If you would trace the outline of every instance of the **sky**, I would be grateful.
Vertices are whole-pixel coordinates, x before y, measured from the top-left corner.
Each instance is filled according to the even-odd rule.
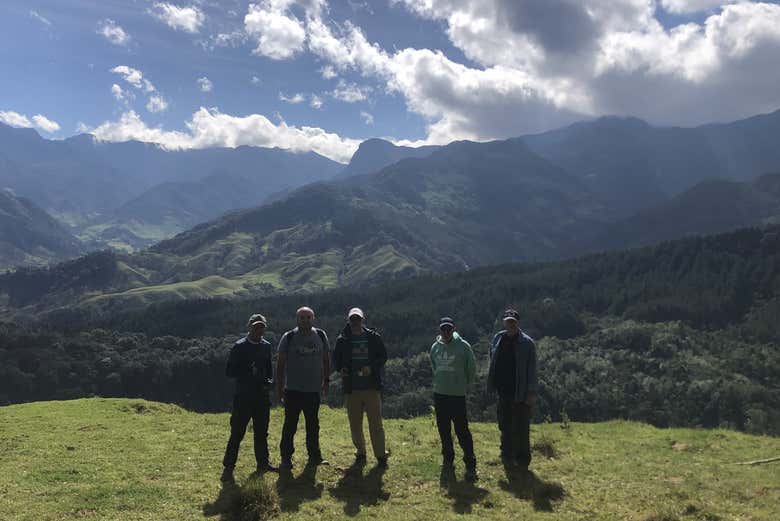
[[[158,143],[171,149],[250,145],[312,151],[346,163],[361,141],[378,136],[403,145],[443,144],[460,139],[483,141],[540,132],[602,115],[636,116],[653,124],[689,126],[733,120],[780,109],[780,5],[776,2],[713,0],[344,0],[189,0],[170,2],[151,0],[2,0],[0,8],[0,121],[13,126],[35,128],[43,137],[59,139],[86,132],[106,141],[138,140]]]

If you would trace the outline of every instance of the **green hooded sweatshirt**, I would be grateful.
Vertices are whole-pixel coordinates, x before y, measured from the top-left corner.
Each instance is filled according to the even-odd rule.
[[[458,333],[454,332],[451,342],[446,345],[439,335],[431,348],[430,355],[433,373],[433,389],[434,393],[453,396],[466,396],[467,387],[476,379],[476,367],[474,355],[469,343],[460,337]]]

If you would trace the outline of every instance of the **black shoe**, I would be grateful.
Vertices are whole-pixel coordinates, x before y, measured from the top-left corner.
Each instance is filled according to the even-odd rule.
[[[388,466],[388,458],[390,457],[391,453],[390,451],[385,451],[384,456],[377,458],[377,465],[381,468],[387,468]]]
[[[234,467],[230,467],[226,466],[223,470],[220,479],[223,483],[234,483],[235,481],[234,474],[233,476]]]
[[[472,483],[476,482],[478,479],[478,475],[476,467],[468,467],[466,470],[465,476],[465,480]]]
[[[268,472],[278,472],[279,468],[272,465],[268,462],[258,463],[256,470],[257,474],[262,474]]]
[[[329,461],[326,460],[320,456],[321,457],[315,458],[309,458],[307,462],[307,466],[311,466],[330,465]]]

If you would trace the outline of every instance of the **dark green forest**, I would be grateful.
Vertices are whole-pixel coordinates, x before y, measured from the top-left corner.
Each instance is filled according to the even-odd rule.
[[[431,405],[430,370],[426,353],[435,336],[438,316],[453,315],[463,336],[472,342],[479,361],[480,377],[469,398],[474,419],[492,419],[494,398],[484,390],[488,340],[499,327],[500,312],[509,305],[521,311],[523,328],[539,342],[541,398],[535,419],[594,421],[616,418],[639,420],[662,426],[717,426],[780,435],[780,247],[776,229],[746,229],[718,236],[690,238],[630,251],[600,254],[557,263],[505,265],[452,274],[427,276],[371,287],[249,300],[205,300],[151,305],[141,311],[60,310],[19,323],[0,324],[0,404],[96,395],[139,397],[177,403],[194,410],[217,411],[229,409],[232,383],[224,377],[225,358],[232,342],[243,334],[246,317],[257,311],[269,317],[269,339],[273,341],[294,325],[295,308],[306,304],[316,309],[318,323],[333,339],[343,326],[345,310],[356,304],[366,310],[369,325],[383,333],[391,358],[386,369],[385,415],[398,417],[428,414]],[[327,400],[334,407],[342,401],[337,381]]]

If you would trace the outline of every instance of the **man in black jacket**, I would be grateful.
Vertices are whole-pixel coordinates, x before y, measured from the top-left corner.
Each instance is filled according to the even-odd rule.
[[[226,375],[236,380],[236,388],[230,422],[231,432],[223,460],[224,469],[221,480],[228,482],[233,481],[233,472],[237,459],[240,444],[245,434],[249,419],[253,420],[255,458],[258,472],[277,470],[269,463],[269,454],[267,441],[270,412],[270,398],[269,393],[273,383],[271,358],[272,354],[272,344],[263,338],[267,325],[265,317],[259,314],[253,314],[248,321],[249,333],[235,343],[230,352],[226,369]]]
[[[519,313],[513,309],[509,309],[504,312],[503,318],[504,330],[495,335],[490,350],[490,363],[488,377],[488,388],[498,393],[497,415],[501,438],[501,457],[506,466],[527,470],[531,460],[530,439],[530,421],[532,409],[537,399],[538,388],[536,347],[532,339],[519,329]]]
[[[380,467],[386,467],[389,453],[385,448],[385,434],[382,421],[381,404],[382,375],[387,357],[386,349],[380,335],[375,331],[364,326],[364,312],[359,308],[352,308],[348,313],[348,323],[337,339],[334,352],[335,369],[341,374],[352,440],[356,450],[356,464],[364,464],[366,460],[366,445],[363,430],[363,413],[367,416],[373,452]]]

